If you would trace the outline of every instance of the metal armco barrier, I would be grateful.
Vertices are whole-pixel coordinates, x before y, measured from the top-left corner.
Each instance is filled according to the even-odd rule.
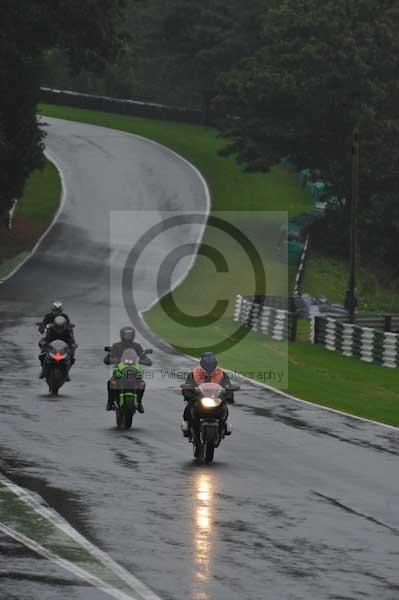
[[[356,324],[362,327],[368,327],[368,328],[384,330],[388,332],[399,333],[399,315],[385,315],[383,316],[360,316],[355,318]]]
[[[243,298],[254,303],[264,305],[273,308],[290,312],[295,312],[296,308],[295,297],[265,295],[263,296],[258,295],[258,296],[247,295]]]
[[[312,318],[311,339],[312,343],[324,345],[329,350],[337,352],[347,356],[357,357],[366,362],[392,368],[399,368],[399,335],[391,332],[387,332],[343,322],[339,320],[317,316]]]
[[[271,307],[256,301],[252,298],[246,298],[245,296],[237,295],[234,316],[234,321],[247,326],[252,329],[279,341],[286,340],[295,341],[296,335],[297,318],[295,313],[284,310]]]
[[[41,102],[52,104],[64,105],[78,108],[89,109],[107,112],[164,120],[186,122],[194,124],[209,125],[214,124],[214,115],[199,110],[180,107],[176,107],[155,103],[151,103],[127,99],[119,99],[110,97],[79,93],[71,91],[53,89],[45,87],[41,87]]]

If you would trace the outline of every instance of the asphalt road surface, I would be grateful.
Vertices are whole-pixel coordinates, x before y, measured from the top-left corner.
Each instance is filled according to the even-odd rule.
[[[71,563],[91,569],[90,561],[70,549],[42,524],[46,517],[37,506],[51,507],[51,515],[58,514],[102,556],[104,575],[109,557],[111,571],[120,566],[139,580],[124,597],[184,600],[304,600],[397,599],[399,594],[399,434],[395,431],[286,399],[245,383],[230,414],[234,432],[217,451],[212,467],[193,466],[191,448],[179,432],[182,404],[175,379],[162,377],[159,369],[190,368],[191,360],[154,348],[154,370],[159,375],[147,382],[144,416],[136,415],[132,431],[116,431],[111,413],[105,413],[105,383],[109,370],[102,364],[103,348],[116,325],[110,317],[109,262],[117,260],[119,249],[109,242],[109,210],[207,210],[203,184],[189,165],[161,147],[126,134],[89,126],[49,119],[47,148],[63,170],[67,192],[61,216],[34,256],[0,288],[1,343],[0,352],[0,472],[29,493],[21,502],[28,505],[27,514],[7,496],[7,510],[0,512],[0,598],[10,600],[103,600],[113,595],[51,557],[66,556]],[[44,382],[38,380],[37,335],[34,324],[56,297],[62,298],[75,324],[79,348],[71,382],[64,387],[58,399],[49,398]],[[139,308],[144,308],[156,298],[152,272],[157,256],[148,271],[140,270]],[[53,552],[49,558],[7,533],[7,527]],[[158,260],[182,240],[171,235],[160,244]],[[187,228],[185,241],[195,243],[199,228]],[[131,232],[131,244],[143,233],[140,223]]]

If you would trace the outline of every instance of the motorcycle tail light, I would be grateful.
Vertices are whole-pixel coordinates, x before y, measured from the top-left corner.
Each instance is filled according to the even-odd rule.
[[[61,362],[60,361],[65,359],[67,355],[57,352],[53,355],[51,355],[53,359],[57,362]]]

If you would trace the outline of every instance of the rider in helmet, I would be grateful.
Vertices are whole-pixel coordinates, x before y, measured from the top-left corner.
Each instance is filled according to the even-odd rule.
[[[123,352],[127,349],[134,349],[140,360],[140,364],[147,366],[151,366],[152,362],[144,352],[143,348],[138,342],[134,342],[136,330],[132,327],[126,326],[120,329],[120,342],[117,342],[112,345],[110,353],[107,354],[104,359],[104,363],[108,365],[111,364],[117,364],[121,359]]]
[[[229,403],[234,403],[234,395],[231,389],[231,383],[229,378],[225,371],[218,366],[217,357],[213,352],[204,352],[201,357],[199,366],[194,368],[188,376],[184,385],[193,389],[183,389],[182,392],[186,404],[183,416],[182,429],[184,436],[188,438],[190,429],[189,424],[191,413],[191,405],[195,398],[195,388],[204,383],[217,383],[225,388],[224,399]],[[226,431],[231,430],[230,426],[227,422],[228,412],[226,418]]]
[[[51,311],[45,315],[42,321],[39,326],[39,333],[44,334],[46,327],[54,322],[54,319],[59,316],[63,316],[67,323],[67,328],[71,329],[70,320],[67,314],[63,313],[63,303],[60,301],[54,301],[51,307]]]
[[[39,345],[42,351],[39,356],[42,368],[39,377],[44,378],[44,361],[46,354],[46,348],[53,340],[62,340],[69,346],[71,354],[71,365],[75,363],[74,354],[77,347],[73,334],[72,329],[68,327],[68,323],[65,317],[60,315],[55,317],[52,323],[48,326],[45,337],[40,340]],[[67,375],[67,379],[69,382],[69,375]]]
[[[144,413],[142,401],[145,389],[145,383],[142,377],[142,373],[137,354],[134,349],[126,349],[123,353],[119,362],[113,372],[109,387],[109,397],[107,406],[107,410],[112,410],[119,394],[124,391],[133,391],[137,394],[138,406],[138,412]]]
[[[104,361],[105,364],[118,364],[122,359],[123,354],[127,350],[134,350],[139,359],[141,365],[148,366],[152,365],[151,359],[146,355],[142,346],[138,343],[134,342],[135,336],[135,329],[132,327],[126,326],[120,329],[120,341],[113,344],[109,353],[105,356]],[[109,411],[113,409],[114,405],[114,400],[115,398],[112,392],[111,385],[112,380],[107,381],[108,396],[106,410]],[[139,408],[139,412],[144,412],[141,401],[139,397],[140,403]]]

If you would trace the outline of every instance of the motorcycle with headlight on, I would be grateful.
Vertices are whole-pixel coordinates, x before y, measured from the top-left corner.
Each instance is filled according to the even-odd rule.
[[[226,388],[223,387],[216,383],[204,383],[195,388],[185,385],[181,386],[182,390],[189,390],[193,391],[193,399],[190,403],[191,410],[190,429],[189,441],[193,443],[193,452],[195,460],[199,464],[205,463],[212,464],[214,457],[214,452],[226,435],[231,435],[231,427],[227,424],[228,410],[225,398]],[[238,387],[230,387],[229,391],[238,391]]]

